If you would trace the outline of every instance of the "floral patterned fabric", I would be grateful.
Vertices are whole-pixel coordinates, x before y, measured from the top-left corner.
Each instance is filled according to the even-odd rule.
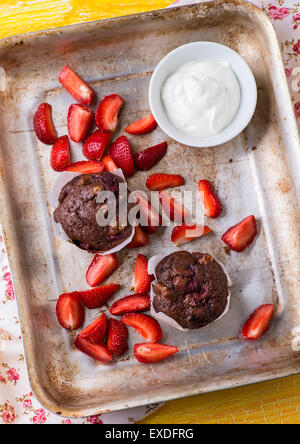
[[[54,424],[58,423],[65,424],[123,424],[136,422],[156,409],[159,405],[151,405],[123,411],[85,418],[80,420],[64,419],[45,410],[38,402],[30,389],[24,357],[19,321],[9,266],[2,237],[0,232],[0,360],[0,424],[43,424],[47,423]],[[271,18],[274,24],[281,47],[283,59],[285,67],[296,117],[300,130],[300,5],[292,0],[278,0],[271,2],[252,0],[255,4],[262,8]],[[176,0],[173,5],[181,5],[193,3],[198,1]]]

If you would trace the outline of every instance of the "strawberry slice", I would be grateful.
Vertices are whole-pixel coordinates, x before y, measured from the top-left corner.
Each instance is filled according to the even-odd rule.
[[[139,254],[137,257],[135,269],[131,289],[137,293],[139,293],[144,294],[150,292],[151,278],[148,273],[148,262],[147,258],[143,255]]]
[[[107,346],[110,353],[117,357],[123,355],[128,349],[128,331],[125,325],[119,321],[114,319],[110,319],[109,322],[108,331]]]
[[[140,226],[136,226],[135,229],[135,233],[133,238],[130,244],[127,245],[127,248],[132,249],[146,246],[149,242],[149,240],[148,236],[145,232]]]
[[[155,121],[154,116],[151,114],[131,124],[125,128],[125,131],[130,134],[139,135],[145,134],[150,132],[157,128],[157,122]]]
[[[142,363],[146,364],[151,363],[155,363],[161,361],[178,352],[178,348],[176,346],[172,346],[164,344],[150,343],[138,343],[140,344],[135,344],[134,349],[134,355],[137,360]]]
[[[100,103],[97,110],[96,115],[96,123],[99,129],[110,131],[115,131],[118,123],[118,114],[124,103],[124,100],[120,96],[116,94],[111,94],[113,95],[106,96]]]
[[[148,315],[140,313],[128,313],[122,316],[121,321],[127,326],[135,328],[141,336],[149,342],[157,342],[161,340],[162,336],[162,331],[160,326],[158,322],[152,317]]]
[[[94,97],[94,92],[90,86],[77,74],[67,65],[66,65],[61,72],[59,76],[59,81],[63,86],[76,101],[82,105],[91,105],[93,101]]]
[[[126,313],[133,312],[137,312],[148,311],[150,308],[150,295],[136,294],[135,295],[127,296],[121,299],[120,299],[113,303],[110,309],[110,313],[115,316],[122,315]]]
[[[213,188],[212,184],[207,180],[200,180],[198,184],[198,189],[204,208],[204,213],[207,217],[216,218],[221,214],[222,210],[222,205]]]
[[[38,108],[34,115],[33,120],[33,125],[35,133],[37,137],[41,142],[45,144],[52,145],[57,141],[58,135],[53,123],[52,114],[52,106],[46,103],[42,103]]]
[[[104,281],[118,268],[119,264],[117,256],[114,254],[110,254],[102,256],[100,254],[96,254],[86,273],[86,278],[87,282],[90,287],[94,287],[100,284]]]
[[[187,211],[184,208],[181,204],[180,204],[166,192],[164,191],[160,191],[159,194],[159,198],[163,209],[167,217],[172,221],[176,221],[176,223],[183,223],[188,215]]]
[[[181,175],[159,174],[150,175],[146,182],[146,185],[149,190],[153,191],[162,190],[169,187],[176,187],[181,186],[185,184],[185,180],[184,179]]]
[[[197,238],[199,238],[210,233],[212,230],[208,227],[207,226],[195,225],[190,226],[183,224],[185,225],[174,227],[171,237],[171,241],[174,243],[178,246],[191,241]]]
[[[167,153],[167,149],[168,147],[167,142],[163,142],[163,143],[157,145],[146,149],[135,154],[134,157],[135,164],[138,170],[142,171],[146,171],[150,169],[156,165],[165,155]]]
[[[67,135],[59,138],[55,143],[52,148],[50,158],[51,167],[56,171],[62,171],[69,167],[71,163],[69,141],[69,139]]]
[[[258,232],[257,229],[257,225],[255,217],[252,215],[250,215],[234,226],[229,229],[222,237],[222,241],[228,245],[231,249],[237,252],[241,252],[245,250],[249,246],[251,245],[255,238]]]
[[[110,284],[108,285],[89,290],[78,292],[82,303],[86,307],[90,309],[94,309],[102,307],[107,301],[107,300],[111,298],[115,292],[119,290],[120,286],[119,284]]]
[[[104,171],[104,166],[102,162],[95,161],[89,160],[91,161],[79,161],[72,164],[63,171],[73,172],[77,172],[83,174],[88,174],[102,172]]]
[[[255,340],[259,339],[262,335],[266,333],[269,328],[272,319],[274,314],[274,305],[270,304],[266,304],[261,306],[253,313],[245,324],[242,330],[242,334],[243,338],[250,340]]]
[[[93,344],[97,344],[102,342],[103,341],[106,334],[107,328],[107,318],[104,312],[103,314],[94,321],[88,326],[79,333],[80,338],[89,342]]]
[[[92,110],[87,107],[83,105],[76,104],[72,104],[69,109],[68,114],[68,132],[71,139],[75,142],[80,142],[84,140],[87,135],[94,120],[94,114]]]
[[[142,226],[146,228],[149,234],[154,234],[162,223],[162,219],[158,212],[154,209],[148,201],[142,194],[137,191],[135,191],[132,193],[139,206],[139,210],[141,214],[141,218]]]
[[[102,160],[102,161],[104,165],[106,170],[112,173],[118,169],[118,167],[110,155],[106,155]]]
[[[111,132],[101,130],[97,130],[86,139],[83,145],[82,152],[85,157],[91,160],[100,160],[110,140],[111,136]]]
[[[110,148],[109,153],[113,160],[117,165],[117,166],[123,170],[125,177],[131,177],[134,173],[134,164],[130,145],[128,140],[125,136],[121,136],[112,144]]]
[[[88,341],[84,339],[79,335],[78,335],[75,341],[75,346],[82,352],[94,359],[102,363],[107,363],[113,361],[113,358],[111,354],[107,348],[104,343],[97,344],[93,344]]]
[[[75,330],[79,329],[82,325],[84,321],[84,309],[81,303],[79,296],[77,292],[67,293],[60,295],[56,307],[56,312],[58,321],[63,328],[68,329]]]

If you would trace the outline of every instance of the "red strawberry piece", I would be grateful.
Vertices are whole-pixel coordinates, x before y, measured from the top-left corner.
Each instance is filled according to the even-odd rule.
[[[61,72],[59,76],[59,81],[63,86],[76,101],[82,105],[91,105],[93,101],[94,96],[94,92],[90,86],[75,72],[67,65],[66,65]]]
[[[150,169],[156,165],[165,155],[167,151],[167,142],[163,142],[163,143],[157,145],[146,149],[135,154],[134,157],[135,164],[138,170],[143,171],[149,170]]]
[[[50,158],[51,167],[56,171],[62,171],[69,167],[71,165],[70,152],[69,141],[68,136],[61,136],[55,143],[52,148]]]
[[[242,334],[243,338],[250,340],[256,340],[260,338],[269,328],[272,319],[274,314],[274,305],[267,304],[259,307],[251,316],[245,324],[242,330]]]
[[[181,186],[185,184],[185,180],[184,179],[181,175],[159,174],[155,174],[150,176],[147,180],[146,185],[149,190],[153,191],[162,190],[169,187],[176,187]]]
[[[117,357],[123,355],[128,349],[128,331],[125,325],[119,321],[114,319],[109,319],[108,333],[107,342],[107,346],[110,353]]]
[[[107,328],[107,324],[108,324],[106,315],[104,313],[94,321],[88,326],[79,333],[80,338],[85,340],[93,344],[97,344],[102,342],[103,341],[106,334]]]
[[[125,176],[130,178],[134,173],[134,164],[131,150],[130,145],[128,140],[125,136],[121,136],[112,144],[110,148],[109,153],[113,160],[117,165],[118,167],[122,169]]]
[[[150,342],[157,342],[161,340],[162,336],[162,331],[160,326],[158,322],[152,317],[148,315],[140,313],[128,313],[122,316],[121,321],[127,326],[135,328],[141,336],[145,339]]]
[[[172,242],[176,244],[178,246],[208,234],[212,231],[211,230],[210,228],[206,226],[196,225],[189,226],[184,224],[185,225],[174,227],[171,237]]]
[[[154,130],[157,126],[157,122],[155,121],[154,116],[151,114],[133,123],[126,127],[125,131],[130,134],[139,135],[145,134],[150,132]]]
[[[112,173],[115,172],[118,168],[118,167],[110,155],[106,155],[102,160],[102,161],[104,165],[106,170]]]
[[[78,335],[75,341],[75,346],[82,352],[94,359],[102,363],[107,363],[113,361],[113,358],[111,354],[107,348],[103,343],[98,344],[94,344],[84,339],[79,335]]]
[[[94,120],[94,114],[92,110],[87,107],[83,105],[76,104],[72,104],[69,109],[68,114],[68,132],[70,137],[73,141],[78,143],[85,139],[89,131]]]
[[[86,273],[86,279],[89,286],[94,287],[100,284],[104,281],[118,268],[119,264],[117,256],[113,254],[104,255],[96,254]]]
[[[38,108],[34,115],[33,120],[33,124],[35,133],[37,137],[41,142],[45,144],[52,145],[57,141],[58,135],[53,123],[52,116],[52,106],[46,103],[42,103]]]
[[[147,230],[149,234],[154,234],[162,223],[162,221],[161,217],[157,211],[151,206],[146,197],[144,197],[140,192],[136,191],[132,193],[139,205],[139,209],[141,214],[141,220],[142,224]]]
[[[178,352],[178,348],[176,346],[172,346],[164,344],[152,343],[138,343],[140,344],[135,344],[134,349],[134,355],[137,360],[142,363],[146,364],[151,363],[155,363],[161,361]]]
[[[127,248],[131,249],[136,248],[142,247],[146,246],[149,242],[149,240],[148,236],[145,232],[140,226],[136,226],[135,229],[135,233],[133,238],[130,244],[127,245]]]
[[[96,123],[99,129],[110,131],[115,131],[118,123],[118,114],[124,103],[124,100],[120,96],[116,94],[111,94],[113,95],[106,96],[100,103],[97,110],[96,115]]]
[[[111,298],[115,292],[119,290],[120,286],[119,284],[110,284],[108,285],[89,290],[79,292],[80,299],[84,306],[90,309],[94,309],[102,307],[107,301],[107,300]]]
[[[151,278],[148,273],[148,261],[144,255],[139,254],[137,257],[136,263],[132,285],[131,290],[136,291],[134,292],[144,294],[149,292],[151,283]]]
[[[101,130],[97,130],[86,139],[83,145],[82,152],[85,157],[91,160],[100,160],[110,140],[111,136],[111,132]]]
[[[184,222],[188,214],[187,212],[180,203],[179,203],[166,192],[164,191],[160,191],[159,194],[159,198],[163,209],[165,213],[170,219],[172,221],[176,221],[176,223],[180,223]]]
[[[81,303],[79,296],[77,292],[67,293],[60,295],[56,306],[56,310],[57,318],[61,326],[66,329],[76,330],[80,328],[84,321],[84,309]]]
[[[113,303],[110,309],[110,313],[115,316],[123,315],[123,314],[131,312],[137,312],[148,311],[150,308],[150,296],[141,294],[134,294],[134,295],[123,297],[125,298],[120,299]]]
[[[72,164],[63,171],[76,172],[83,174],[88,174],[102,172],[104,171],[104,166],[102,162],[95,161],[89,160],[91,161],[79,161]]]
[[[257,225],[255,217],[252,215],[247,217],[237,224],[229,229],[222,237],[222,241],[228,245],[231,249],[237,252],[241,252],[245,250],[249,246],[251,245],[255,238],[258,232],[257,229]]]
[[[222,205],[213,188],[212,184],[207,180],[200,180],[198,184],[198,189],[204,208],[204,213],[207,217],[216,218],[221,214],[222,210]]]

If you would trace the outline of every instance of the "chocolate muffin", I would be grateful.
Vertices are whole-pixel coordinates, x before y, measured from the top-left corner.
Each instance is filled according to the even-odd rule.
[[[123,182],[123,179],[109,172],[103,172],[101,173],[85,174],[77,176],[65,185],[62,189],[59,196],[59,205],[54,214],[54,218],[56,222],[61,224],[65,232],[75,245],[82,249],[92,252],[102,251],[105,252],[117,246],[130,237],[132,233],[132,228],[129,224],[122,226],[119,223],[119,211],[121,199],[127,199],[127,196],[119,196],[119,184]],[[108,209],[106,203],[97,203],[97,194],[102,191],[108,191],[113,192],[116,198],[117,206],[116,217],[117,223],[112,223],[105,226],[100,226],[97,222],[96,216],[99,210],[108,213]],[[126,209],[130,210],[128,204]]]
[[[209,254],[199,253],[190,253],[185,251],[181,251],[172,254],[164,258],[156,267],[156,274],[157,280],[153,285],[154,292],[153,305],[156,312],[162,312],[174,320],[182,327],[188,329],[195,329],[203,327],[211,323],[222,315],[226,307],[229,293],[227,277],[222,268]]]

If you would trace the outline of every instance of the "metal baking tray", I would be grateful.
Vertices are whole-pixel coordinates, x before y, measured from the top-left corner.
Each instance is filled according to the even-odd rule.
[[[0,43],[0,56],[1,218],[17,296],[31,386],[43,405],[50,410],[65,416],[79,417],[216,390],[224,389],[296,373],[300,371],[300,186],[300,161],[299,138],[278,45],[273,27],[263,12],[247,2],[232,0],[212,2],[106,20],[4,39]],[[45,100],[53,105],[55,123],[61,136],[66,133],[66,112],[72,100],[58,82],[58,74],[66,62],[74,68],[95,88],[99,99],[107,94],[117,92],[125,98],[126,106],[122,112],[120,128],[149,111],[148,90],[151,73],[163,56],[176,47],[188,42],[201,40],[218,42],[229,46],[242,55],[253,70],[258,86],[258,106],[252,122],[242,134],[227,144],[210,149],[192,149],[170,140],[159,130],[141,137],[131,138],[133,149],[137,151],[166,139],[169,144],[168,154],[151,172],[181,173],[187,180],[186,189],[195,189],[200,178],[206,178],[214,183],[226,209],[222,217],[209,223],[216,234],[186,245],[186,250],[210,252],[225,265],[233,282],[230,312],[219,321],[206,328],[185,333],[164,325],[163,342],[179,345],[180,351],[175,357],[158,364],[145,366],[136,362],[131,352],[115,365],[102,365],[86,357],[74,348],[74,336],[59,327],[55,314],[55,306],[59,293],[87,288],[84,275],[92,256],[68,243],[54,237],[50,221],[52,210],[49,203],[49,192],[58,173],[51,170],[49,161],[50,149],[37,141],[32,129],[32,116],[38,104]],[[219,238],[227,228],[253,212],[259,220],[259,235],[254,245],[241,254],[229,253]],[[243,322],[257,306],[268,301],[276,304],[276,319],[270,332],[258,342],[250,343],[242,342],[238,337]],[[120,255],[121,267],[111,280],[123,284],[117,298],[128,294],[137,252],[124,250]],[[175,250],[170,241],[170,227],[152,237],[151,243],[144,251],[149,257],[163,250],[166,254]],[[145,190],[146,173],[138,173],[129,182],[129,188]],[[73,160],[81,159],[81,150],[73,146]],[[91,310],[87,315],[86,323],[97,316],[97,312]],[[130,331],[131,345],[141,338]]]

